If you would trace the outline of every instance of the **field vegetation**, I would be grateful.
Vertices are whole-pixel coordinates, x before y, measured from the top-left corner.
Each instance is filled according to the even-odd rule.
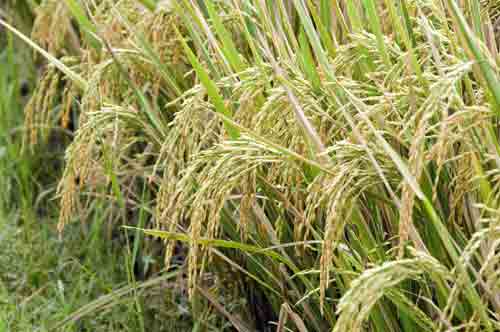
[[[0,177],[0,331],[377,331],[500,331],[500,5],[494,0],[175,0],[60,0],[7,1],[0,8]]]

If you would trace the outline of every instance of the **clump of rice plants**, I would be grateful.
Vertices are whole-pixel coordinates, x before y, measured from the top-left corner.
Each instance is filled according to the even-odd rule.
[[[494,1],[418,0],[298,0],[276,1],[251,0],[89,1],[45,1],[40,5],[32,39],[23,38],[48,59],[47,70],[26,110],[27,145],[45,144],[52,126],[74,126],[75,136],[65,154],[65,170],[59,185],[60,215],[58,228],[63,235],[67,224],[84,221],[95,203],[105,204],[109,227],[130,226],[119,231],[160,237],[164,242],[163,262],[166,268],[179,264],[178,248],[185,248],[186,285],[194,316],[202,327],[207,304],[239,331],[416,331],[495,331],[500,329],[499,225],[500,110],[498,7]],[[155,199],[144,208],[140,203],[145,192]],[[61,35],[46,29],[53,24],[60,27]],[[135,218],[138,209],[148,217]]]

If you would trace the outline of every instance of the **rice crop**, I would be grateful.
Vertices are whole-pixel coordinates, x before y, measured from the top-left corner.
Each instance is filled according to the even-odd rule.
[[[286,331],[500,331],[500,87],[499,76],[500,8],[496,1],[464,0],[221,0],[119,1],[97,0],[42,0],[36,7],[32,34],[22,33],[13,21],[0,20],[0,25],[27,43],[45,64],[34,91],[24,110],[23,154],[34,156],[40,147],[52,145],[59,129],[72,131],[72,139],[64,148],[64,167],[54,197],[59,201],[57,228],[63,239],[68,226],[87,223],[97,211],[111,231],[128,234],[134,253],[152,243],[161,243],[161,250],[154,252],[165,271],[182,271],[195,330]],[[213,312],[228,324],[224,328],[202,323],[208,312]]]

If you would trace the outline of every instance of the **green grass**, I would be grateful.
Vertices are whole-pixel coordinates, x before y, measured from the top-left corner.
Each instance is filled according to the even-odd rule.
[[[4,51],[8,72],[1,84],[3,133],[2,140],[4,155],[0,169],[7,189],[2,204],[5,233],[11,242],[5,258],[27,291],[13,295],[12,289],[22,290],[14,281],[3,281],[2,292],[9,306],[7,324],[34,324],[48,329],[66,321],[69,329],[85,328],[142,331],[172,327],[179,314],[185,316],[179,329],[199,331],[417,331],[495,331],[500,329],[499,229],[500,163],[499,115],[500,93],[497,23],[498,7],[494,1],[304,0],[165,1],[162,8],[154,1],[68,1],[41,1],[30,38],[26,29],[2,23],[11,33]],[[15,64],[14,35],[43,57],[47,67],[22,114],[18,89],[20,75]],[[54,304],[38,312],[39,302]]]

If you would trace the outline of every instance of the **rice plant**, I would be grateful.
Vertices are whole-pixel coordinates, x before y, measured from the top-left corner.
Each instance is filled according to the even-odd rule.
[[[167,269],[180,265],[187,275],[185,280],[196,328],[213,329],[202,321],[211,309],[238,331],[500,331],[499,225],[500,169],[500,84],[498,78],[499,7],[495,1],[417,0],[303,0],[269,1],[262,0],[152,1],[43,0],[39,5],[31,39],[6,22],[0,23],[23,39],[47,60],[46,70],[25,110],[25,150],[49,143],[52,127],[74,128],[74,138],[65,151],[65,168],[56,193],[60,204],[58,228],[62,235],[69,223],[85,223],[94,204],[104,204],[108,226],[140,237],[140,232],[163,239],[162,262]],[[145,191],[155,199],[144,208],[139,204]],[[132,217],[137,209],[146,214],[140,223]],[[186,255],[174,254],[185,247]]]

